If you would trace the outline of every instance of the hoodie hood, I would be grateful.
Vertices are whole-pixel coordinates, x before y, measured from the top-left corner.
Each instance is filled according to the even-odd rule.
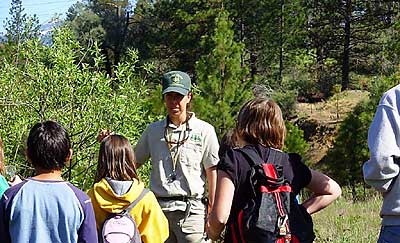
[[[120,191],[116,193],[113,188],[120,188],[126,186],[127,181],[117,181],[103,178],[102,180],[94,184],[94,186],[88,193],[92,200],[93,205],[100,208],[104,211],[108,213],[118,213],[125,209],[128,206],[138,197],[144,188],[144,183],[134,179],[131,184],[130,188],[124,193]]]

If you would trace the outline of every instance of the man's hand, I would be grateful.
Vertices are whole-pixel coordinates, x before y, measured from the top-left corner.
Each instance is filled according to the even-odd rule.
[[[108,129],[106,130],[104,130],[100,131],[97,137],[97,141],[100,143],[106,138],[109,136],[114,134],[115,133]]]
[[[11,187],[12,186],[16,185],[22,182],[22,180],[18,175],[14,175],[16,176],[12,177],[10,181],[8,181],[8,183]]]

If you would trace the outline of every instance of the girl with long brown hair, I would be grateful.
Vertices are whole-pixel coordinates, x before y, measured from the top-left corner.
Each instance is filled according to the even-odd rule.
[[[110,214],[121,212],[131,204],[134,200],[138,198],[144,189],[144,184],[139,178],[136,172],[135,163],[135,156],[131,145],[125,137],[121,135],[112,135],[106,134],[102,140],[99,152],[97,169],[94,186],[88,192],[93,204],[98,230],[99,230],[105,220]],[[130,212],[138,227],[143,242],[148,243],[148,242],[161,243],[165,241],[168,237],[168,223],[153,193],[149,190]]]
[[[214,240],[218,239],[226,224],[225,242],[242,242],[242,232],[236,232],[233,226],[237,221],[241,211],[248,203],[252,198],[252,191],[250,180],[250,175],[253,171],[252,163],[246,155],[246,151],[251,150],[252,154],[256,154],[265,162],[272,162],[268,160],[270,153],[278,154],[282,159],[279,165],[282,169],[284,178],[289,182],[293,193],[290,200],[294,199],[293,195],[297,195],[302,188],[308,188],[313,194],[300,205],[306,214],[312,214],[322,209],[330,204],[341,194],[341,190],[338,184],[326,175],[308,168],[302,161],[300,155],[292,153],[287,154],[281,151],[284,146],[286,131],[285,125],[280,108],[275,102],[270,99],[264,98],[256,98],[246,103],[240,110],[235,130],[235,144],[242,148],[234,148],[228,149],[221,159],[217,167],[218,171],[217,183],[215,201],[207,223],[207,233],[210,238]]]

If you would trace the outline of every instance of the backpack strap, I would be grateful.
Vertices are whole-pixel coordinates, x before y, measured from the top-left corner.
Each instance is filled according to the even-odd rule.
[[[149,191],[149,190],[150,189],[144,188],[139,196],[126,208],[120,213],[124,214],[128,214],[136,205]]]
[[[267,148],[267,156],[266,160],[263,160],[259,153],[255,150],[249,147],[245,147],[239,149],[246,157],[248,162],[252,168],[264,164],[260,169],[263,168],[263,175],[265,172],[266,179],[268,182],[276,186],[283,184],[285,180],[284,177],[280,177],[279,175],[282,174],[282,169],[281,165],[282,165],[284,159],[286,158],[284,153],[278,150],[271,148]],[[250,175],[250,179],[253,186],[253,191],[253,195],[257,195],[256,194],[254,187],[257,183],[257,181],[253,179],[256,173],[256,170],[252,169]],[[279,170],[276,165],[280,165]]]
[[[252,166],[261,164],[266,163],[270,163],[278,165],[282,165],[282,162],[285,157],[283,152],[280,151],[275,149],[270,148],[269,147],[267,152],[268,154],[266,160],[264,161],[258,152],[248,147],[244,147],[239,149],[248,159],[249,164]]]

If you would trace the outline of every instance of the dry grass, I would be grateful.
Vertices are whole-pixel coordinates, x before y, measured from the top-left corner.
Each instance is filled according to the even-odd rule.
[[[342,197],[336,201],[331,205],[323,210],[313,215],[313,220],[317,237],[314,243],[325,243],[329,242],[342,243],[369,243],[376,242],[377,240],[380,228],[380,221],[379,212],[382,200],[380,196],[376,196],[365,201],[353,202]]]
[[[313,215],[313,220],[316,237],[314,243],[373,243],[377,241],[380,228],[380,221],[379,212],[382,200],[378,195],[365,201],[353,202],[343,197],[340,198],[331,205],[319,212]],[[221,243],[224,241],[218,241],[215,243]]]

